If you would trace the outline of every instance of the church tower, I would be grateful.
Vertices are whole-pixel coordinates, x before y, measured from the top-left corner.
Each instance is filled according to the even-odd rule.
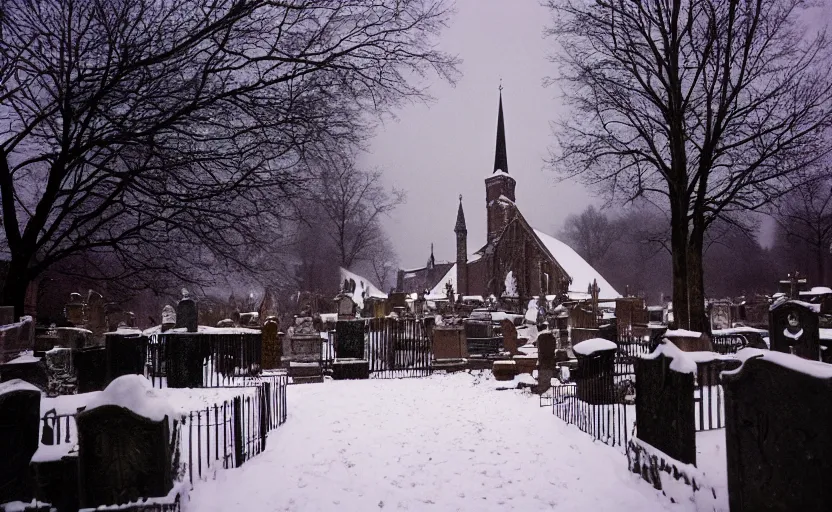
[[[485,179],[486,190],[488,243],[495,239],[504,229],[511,217],[515,200],[515,181],[508,173],[504,120],[501,91],[503,86],[500,86],[500,91],[494,168],[491,176]]]
[[[457,269],[456,273],[457,287],[456,293],[462,295],[468,295],[467,240],[467,230],[462,203],[462,195],[459,195],[459,201],[458,213],[454,230],[456,235],[456,261]]]

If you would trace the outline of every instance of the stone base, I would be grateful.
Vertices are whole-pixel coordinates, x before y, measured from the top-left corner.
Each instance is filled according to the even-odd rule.
[[[516,373],[519,374],[523,373],[527,373],[531,375],[537,367],[537,357],[533,356],[514,356],[513,360],[515,361],[516,365]]]
[[[323,383],[323,378],[322,374],[317,376],[299,377],[293,377],[291,384],[302,384]]]
[[[445,359],[437,359],[432,362],[432,369],[435,371],[445,371],[450,373],[462,371],[466,370],[468,367],[468,360],[463,358],[449,358]]]
[[[40,502],[49,503],[59,510],[77,510],[79,505],[78,486],[78,456],[66,456],[58,460],[38,462],[33,462],[30,466],[35,484],[35,498]]]
[[[337,360],[333,362],[332,369],[332,376],[334,380],[344,380],[369,379],[370,372],[369,367],[369,361],[361,359],[352,359],[348,360]]]
[[[512,380],[515,376],[517,372],[517,364],[513,361],[495,361],[492,366],[492,371],[496,381],[505,381]]]
[[[298,377],[307,377],[322,376],[322,369],[320,363],[310,363],[290,362],[288,370],[288,376],[293,378]]]

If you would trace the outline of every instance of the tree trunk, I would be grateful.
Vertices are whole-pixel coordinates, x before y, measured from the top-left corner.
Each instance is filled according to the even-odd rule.
[[[704,278],[703,263],[704,229],[695,222],[694,227],[691,232],[688,247],[688,285],[689,329],[694,331],[703,332],[705,325],[705,317]]]
[[[689,324],[688,291],[688,272],[687,255],[688,235],[689,229],[687,219],[687,205],[684,198],[676,200],[671,198],[671,244],[673,279],[673,291],[672,295],[674,322],[677,328],[688,328]]]
[[[9,267],[8,274],[2,288],[2,304],[6,306],[13,306],[16,319],[25,314],[24,309],[26,294],[30,280],[30,276],[26,270],[26,264],[20,262],[20,258],[16,259],[13,254]]]

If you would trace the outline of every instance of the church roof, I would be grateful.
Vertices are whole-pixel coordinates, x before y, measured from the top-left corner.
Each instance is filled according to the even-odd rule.
[[[539,230],[533,229],[536,235],[558,263],[572,279],[569,291],[586,292],[593,281],[597,281],[600,291],[599,296],[605,299],[618,298],[622,296],[606,281],[604,277],[567,244]]]
[[[380,290],[367,279],[340,266],[340,278],[342,282],[345,280],[355,282],[356,285],[352,295],[353,300],[359,308],[363,308],[364,297],[371,298],[388,298],[387,294]]]
[[[455,263],[451,262],[436,262],[432,268],[425,267],[416,269],[403,270],[404,273],[402,281],[402,286],[400,291],[407,293],[415,293],[433,290],[443,279]]]
[[[508,173],[507,155],[506,146],[504,121],[501,91],[500,93],[497,128],[496,145],[495,155],[494,172],[501,171]]]

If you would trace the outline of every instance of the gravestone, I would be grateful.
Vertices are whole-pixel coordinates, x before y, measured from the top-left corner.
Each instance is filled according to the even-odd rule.
[[[501,322],[501,327],[503,339],[503,346],[504,350],[509,352],[509,354],[514,355],[518,354],[518,340],[516,328],[511,320],[507,319],[503,319]]]
[[[539,333],[537,340],[538,354],[538,385],[534,391],[540,394],[546,392],[551,386],[551,379],[555,376],[557,339],[553,333],[547,330]]]
[[[126,408],[116,405],[104,405],[80,412],[77,416],[79,447],[78,459],[81,507],[93,508],[103,505],[118,505],[136,501],[141,498],[166,496],[172,487],[170,436],[167,417],[157,421],[141,416]]]
[[[350,296],[346,295],[342,295],[337,298],[338,314],[338,318],[346,320],[351,319],[355,317],[356,308],[356,304]]]
[[[808,363],[791,356],[770,352],[763,356],[746,360],[740,370],[732,374],[723,374],[722,381],[725,395],[727,471],[730,511],[801,511],[814,512],[827,511],[832,501],[832,430],[832,370],[824,363]]]
[[[106,386],[107,382],[106,351],[106,347],[89,347],[82,349],[75,350],[73,353],[73,363],[77,377],[77,393],[84,393],[101,390]]]
[[[731,303],[726,302],[715,302],[711,304],[709,315],[711,328],[712,330],[727,329],[732,327]]]
[[[78,293],[71,293],[69,302],[65,306],[65,316],[68,322],[69,322],[74,326],[81,326],[85,324],[84,311],[84,304],[81,295]]]
[[[637,358],[635,362],[636,386],[636,423],[637,437],[678,461],[689,464],[696,464],[695,423],[693,400],[694,396],[694,377],[692,373],[679,373],[670,368],[672,359],[662,354],[653,359]]]
[[[175,309],[169,304],[164,306],[161,315],[161,332],[165,332],[175,327],[177,323],[177,315]]]
[[[612,341],[595,338],[596,339],[585,340],[575,345],[574,350],[577,360],[577,367],[572,375],[576,383],[576,395],[578,399],[591,404],[607,404],[616,402],[616,396],[614,382],[614,363],[617,346]]]
[[[362,320],[355,320],[351,321],[345,320],[340,320],[336,322],[336,337],[335,348],[336,358],[341,358],[364,359],[365,330],[365,322]]]
[[[75,394],[78,386],[77,378],[75,369],[73,365],[73,349],[56,347],[44,353],[44,358],[48,382],[47,387],[47,396],[52,397],[63,395]]]
[[[188,290],[183,288],[182,291],[182,299],[178,302],[176,310],[176,328],[185,328],[189,332],[197,332],[198,328],[198,311],[196,302],[190,298]]]
[[[148,340],[146,336],[117,333],[107,333],[105,337],[107,378],[107,383],[123,375],[135,374],[140,375],[144,374],[147,357]]]
[[[102,295],[94,291],[90,290],[88,294],[87,305],[87,328],[97,335],[102,334],[106,328],[106,318],[103,299]]]
[[[779,352],[792,353],[805,359],[819,360],[819,317],[815,310],[816,306],[797,301],[785,301],[773,306],[770,311],[769,329],[770,349]]]
[[[39,444],[38,434],[39,430],[41,392],[35,387],[23,381],[15,379],[0,384],[0,504],[15,501],[30,502],[35,494],[29,473],[29,463]]]
[[[279,325],[275,317],[268,317],[262,328],[262,364],[264,369],[275,369],[280,367],[282,351],[278,337]]]
[[[164,349],[165,353],[165,364],[167,375],[167,386],[171,388],[199,388],[203,386],[203,373],[206,354],[202,344],[208,342],[201,335],[170,334],[165,337]]]
[[[467,345],[464,328],[461,324],[451,326],[439,326],[433,327],[433,355],[435,360],[468,358]]]

